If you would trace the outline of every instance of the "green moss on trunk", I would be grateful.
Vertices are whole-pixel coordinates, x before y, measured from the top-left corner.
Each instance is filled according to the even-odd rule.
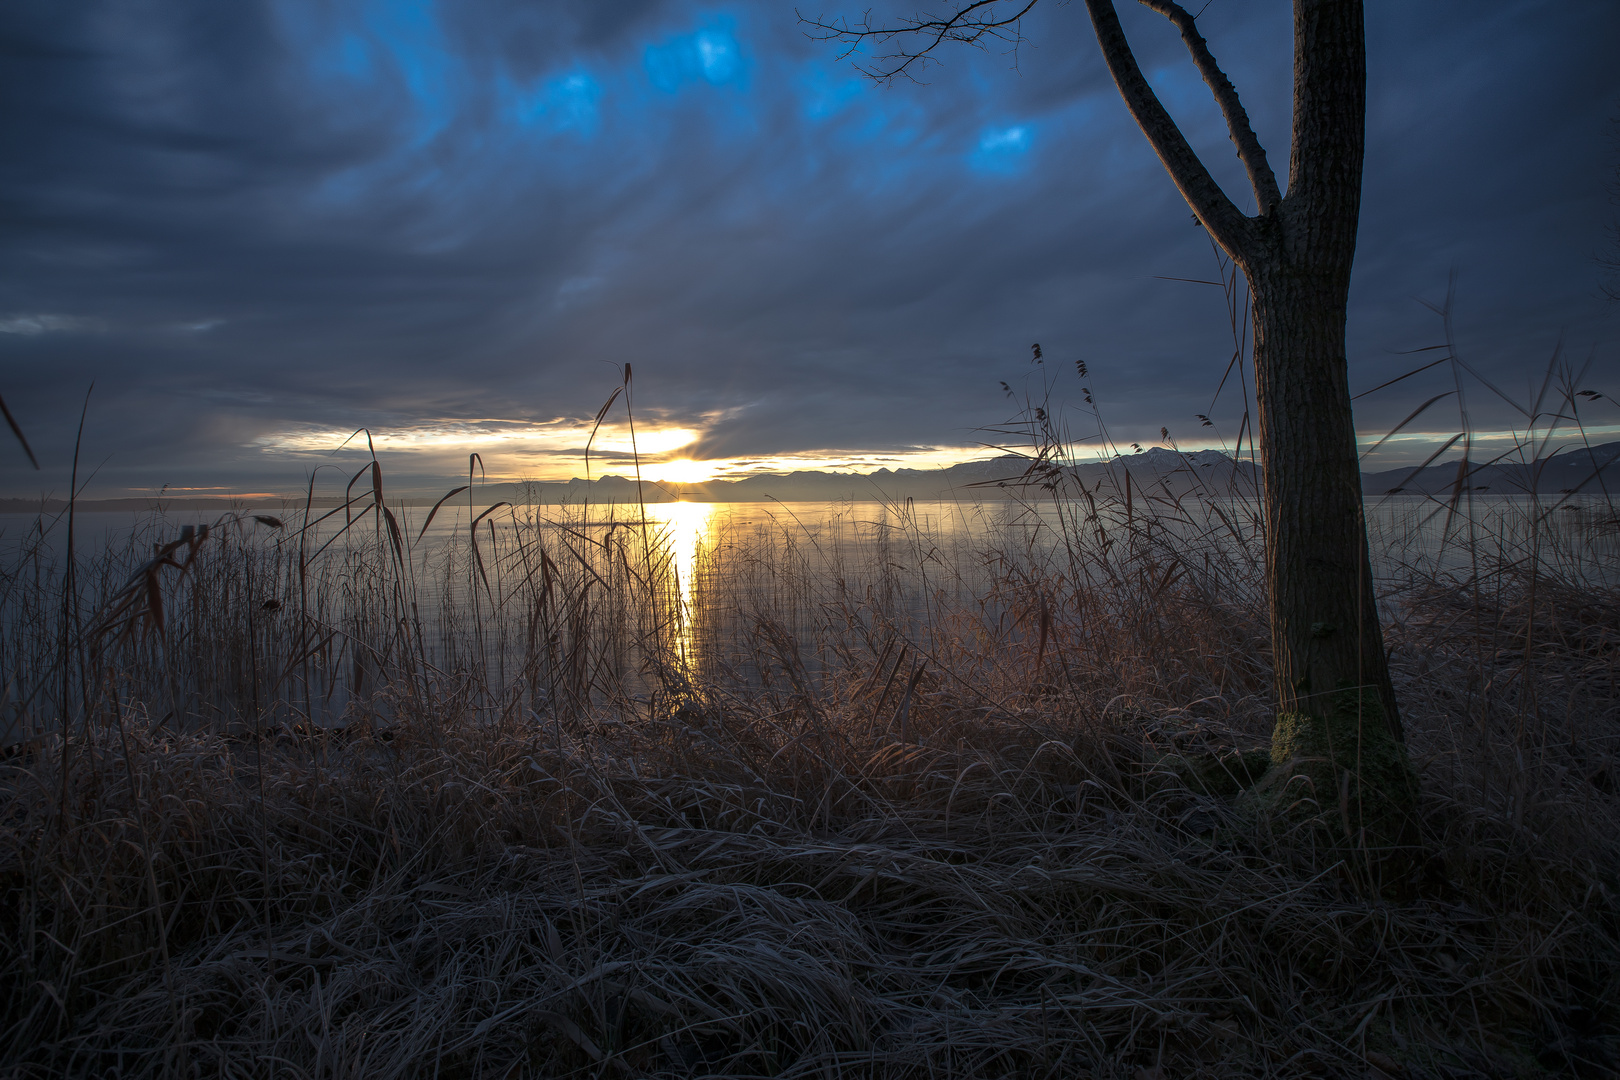
[[[1418,782],[1404,745],[1392,736],[1385,722],[1378,693],[1372,688],[1345,688],[1330,695],[1326,715],[1280,714],[1274,728],[1271,753],[1273,769],[1265,786],[1273,809],[1292,819],[1313,821],[1334,843],[1372,855],[1374,863],[1385,864],[1398,853],[1414,851]]]

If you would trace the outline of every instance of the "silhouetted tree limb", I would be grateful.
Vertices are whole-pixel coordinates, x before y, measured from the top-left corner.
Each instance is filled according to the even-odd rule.
[[[1247,171],[1260,215],[1268,215],[1281,199],[1277,181],[1233,85],[1212,56],[1205,40],[1196,29],[1194,16],[1172,0],[1139,0],[1147,7],[1165,16],[1177,29],[1197,68],[1220,108],[1227,124],[1230,137]]]
[[[1222,247],[1241,263],[1252,254],[1255,241],[1252,223],[1221,189],[1162,104],[1143,75],[1126,38],[1111,0],[1087,0],[1087,7],[1105,61],[1126,105],[1189,206]]]
[[[858,71],[880,83],[888,83],[899,77],[910,79],[912,66],[921,71],[937,47],[948,42],[980,46],[986,38],[1017,44],[1023,40],[1019,27],[1022,19],[1040,0],[1023,0],[1015,14],[1002,18],[995,17],[994,13],[1004,0],[975,0],[942,19],[919,16],[900,19],[896,26],[873,27],[869,9],[860,23],[851,24],[845,19],[830,23],[819,16],[811,20],[799,14],[800,21],[809,27],[809,36],[814,40],[846,42],[850,47],[838,56],[841,60],[851,56],[864,42],[873,41],[886,44],[896,38],[919,37],[923,41],[916,47],[876,56],[870,66],[855,65]]]

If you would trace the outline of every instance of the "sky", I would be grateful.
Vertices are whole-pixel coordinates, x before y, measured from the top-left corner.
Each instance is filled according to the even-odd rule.
[[[13,442],[0,442],[0,495],[66,494],[77,434],[84,496],[278,494],[342,482],[374,449],[397,490],[438,492],[477,455],[490,481],[579,477],[595,414],[630,365],[634,442],[621,398],[592,444],[591,474],[626,473],[633,445],[649,477],[681,481],[801,468],[928,468],[987,455],[1021,399],[1047,394],[1076,439],[1096,431],[1084,385],[1116,444],[1208,446],[1237,436],[1244,399],[1226,372],[1234,340],[1222,290],[1173,279],[1217,276],[1216,257],[1109,82],[1082,4],[1043,0],[1023,23],[1021,45],[947,49],[913,81],[875,85],[799,17],[859,17],[869,4],[620,0],[11,0],[0,11],[0,391],[41,459],[35,472]],[[1582,405],[1594,442],[1620,438],[1620,306],[1603,299],[1600,264],[1616,219],[1619,5],[1611,2],[1368,2],[1369,143],[1347,348],[1356,394],[1427,362],[1449,333],[1467,366],[1463,399],[1482,439],[1521,429],[1549,368],[1604,396]],[[1289,6],[1279,0],[1213,0],[1198,20],[1281,174],[1287,151],[1291,67]],[[1219,115],[1168,22],[1135,4],[1120,13],[1149,80],[1236,203],[1254,209]],[[1357,400],[1357,430],[1369,446],[1457,376],[1445,364]],[[1454,394],[1368,458],[1369,470],[1416,462],[1459,428]],[[877,3],[874,19],[920,10]]]

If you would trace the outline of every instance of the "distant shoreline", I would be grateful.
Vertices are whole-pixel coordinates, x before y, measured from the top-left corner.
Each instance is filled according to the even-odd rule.
[[[682,484],[663,483],[613,475],[587,480],[494,483],[479,486],[471,495],[474,506],[485,507],[504,502],[522,506],[627,505],[685,502],[720,503],[939,502],[1046,501],[1042,485],[1020,479],[1028,461],[1017,456],[963,463],[939,470],[883,469],[866,475],[809,471]],[[1399,469],[1361,474],[1365,498],[1450,496],[1460,481],[1471,494],[1497,496],[1620,493],[1620,441],[1563,453],[1537,461],[1476,464],[1460,479],[1456,460],[1419,469]],[[1068,467],[1068,479],[1087,488],[1124,491],[1127,476],[1138,497],[1225,495],[1236,489],[1254,490],[1258,479],[1256,466],[1210,449],[1189,454],[1156,447],[1138,454]],[[227,512],[249,509],[290,514],[304,509],[305,498],[170,498],[145,496],[77,501],[81,512]],[[67,509],[66,499],[0,498],[0,514],[57,514]],[[391,506],[428,508],[441,501],[433,495],[389,499]],[[318,496],[307,504],[315,511],[343,507],[342,497]],[[369,489],[350,501],[358,510],[371,502]],[[446,506],[466,505],[468,495],[459,492]]]
[[[261,514],[285,517],[303,513],[304,501],[272,501],[111,499],[107,500],[81,500],[74,509],[77,514],[119,513],[186,514]],[[803,498],[799,499],[759,497],[725,499],[721,498],[645,499],[646,506],[683,502],[723,505],[823,505],[831,503],[889,503],[910,501],[925,504],[939,503],[1014,502],[1014,494],[989,491],[925,497]],[[0,515],[60,515],[67,511],[65,500],[37,501],[0,498]],[[1410,490],[1399,492],[1365,492],[1364,501],[1391,499],[1432,501],[1440,494]],[[1550,498],[1563,492],[1485,491],[1474,493],[1476,497],[1495,498]],[[593,498],[589,505],[600,507],[631,507],[640,505],[635,499]],[[545,509],[583,506],[584,499],[515,504]],[[409,498],[389,502],[395,508],[428,509],[436,500]],[[343,501],[335,499],[316,499],[310,509],[323,512],[341,507]],[[1045,493],[1028,493],[1027,503],[1042,504],[1049,501]],[[1601,498],[1605,493],[1595,488],[1569,494]],[[479,499],[473,504],[482,510],[503,500]],[[466,503],[450,502],[445,510],[465,509]],[[364,510],[368,501],[354,504],[356,511]]]

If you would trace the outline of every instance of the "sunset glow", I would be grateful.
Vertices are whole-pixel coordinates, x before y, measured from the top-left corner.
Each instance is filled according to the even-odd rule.
[[[666,483],[700,483],[715,478],[719,467],[722,463],[710,461],[697,461],[683,458],[643,466],[642,473],[644,478]]]
[[[370,444],[380,451],[470,452],[527,455],[574,452],[583,456],[588,442],[592,454],[664,454],[694,442],[703,432],[691,427],[641,424],[632,432],[628,423],[603,423],[592,438],[592,424],[571,418],[547,422],[492,419],[485,420],[427,421],[404,428],[380,428],[369,433]],[[332,453],[340,447],[365,449],[367,434],[330,429],[312,428],[280,432],[259,438],[258,443],[265,451],[295,453]]]
[[[705,417],[706,427],[638,419],[633,437],[628,423],[607,421],[594,430],[591,421],[573,418],[541,421],[507,419],[437,420],[396,428],[375,428],[368,434],[325,428],[289,429],[260,437],[255,444],[261,455],[294,463],[328,460],[351,462],[368,456],[373,449],[393,471],[414,475],[431,474],[448,479],[466,473],[472,453],[479,455],[482,481],[503,482],[526,480],[565,481],[574,478],[637,475],[649,483],[685,485],[741,479],[753,475],[816,471],[864,475],[884,469],[937,469],[997,455],[982,445],[909,447],[893,451],[832,448],[773,455],[698,459],[679,452],[709,435],[726,417]]]

